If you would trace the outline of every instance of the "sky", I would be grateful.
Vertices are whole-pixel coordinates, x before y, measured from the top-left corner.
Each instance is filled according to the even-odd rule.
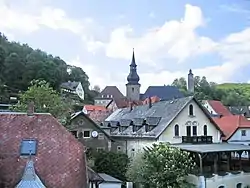
[[[125,94],[126,78],[129,72],[129,67],[134,47],[142,94],[148,86],[157,85],[171,84],[175,78],[186,77],[190,68],[196,76],[206,76],[207,80],[219,83],[232,82],[250,82],[250,0],[161,0],[154,1],[144,0],[70,0],[0,0],[0,29],[10,40],[28,44],[33,48],[38,48],[52,55],[61,57],[66,63],[80,67],[87,73],[92,88],[95,84],[103,88],[108,85],[115,85]]]

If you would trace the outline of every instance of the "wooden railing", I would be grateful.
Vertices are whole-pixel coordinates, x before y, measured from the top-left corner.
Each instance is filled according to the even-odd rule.
[[[209,144],[213,142],[213,137],[211,136],[182,136],[182,143],[186,143],[199,144]]]

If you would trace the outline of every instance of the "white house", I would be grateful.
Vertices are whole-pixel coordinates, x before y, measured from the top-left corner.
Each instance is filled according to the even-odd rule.
[[[85,96],[84,90],[82,86],[81,82],[73,82],[69,81],[61,84],[61,88],[63,92],[69,93],[77,95],[80,99],[84,100],[84,94]]]
[[[154,103],[149,102],[148,104],[140,106],[131,106],[127,108],[117,110],[108,117],[102,125],[103,127],[114,140],[119,141],[120,146],[115,145],[118,151],[126,152],[131,158],[138,152],[142,150],[145,146],[149,146],[153,143],[162,142],[168,142],[174,147],[178,147],[183,150],[190,152],[197,156],[198,163],[200,170],[199,176],[194,175],[190,175],[188,181],[192,182],[201,188],[230,188],[242,186],[246,186],[249,181],[250,173],[245,172],[243,169],[244,165],[241,159],[232,158],[231,162],[225,162],[225,160],[229,161],[232,153],[250,152],[250,146],[235,144],[222,143],[222,136],[225,136],[221,129],[217,124],[208,111],[193,97],[185,97],[168,101],[161,101]],[[231,173],[236,163],[239,173],[235,174]],[[210,160],[214,160],[213,168],[206,162]],[[227,175],[221,175],[220,172],[221,168],[226,169],[225,174]],[[211,173],[211,176],[205,176],[206,171],[207,172]],[[222,159],[220,155],[225,155]],[[210,158],[205,157],[210,156]]]
[[[143,149],[143,147],[148,146],[155,142],[168,142],[172,144],[183,143],[202,142],[201,139],[205,142],[212,143],[220,143],[222,132],[206,110],[202,106],[194,97],[186,97],[167,101],[160,101],[152,104],[151,102],[145,105],[131,107],[117,110],[108,117],[103,124],[103,128],[110,128],[110,135],[118,140],[122,140],[124,144],[119,147],[118,150],[122,150],[131,156]]]
[[[245,117],[241,115],[233,115],[229,116],[225,116],[214,118],[213,118],[215,122],[216,122],[223,132],[225,136],[221,139],[223,139],[223,141],[233,144],[235,144],[250,145],[250,120],[249,120]],[[248,158],[248,154],[247,152],[243,152],[241,157],[246,158]]]
[[[221,101],[213,100],[205,100],[202,102],[204,107],[207,109],[210,114],[215,115],[220,115],[225,116],[232,115],[232,114],[229,109],[225,106],[223,105]]]

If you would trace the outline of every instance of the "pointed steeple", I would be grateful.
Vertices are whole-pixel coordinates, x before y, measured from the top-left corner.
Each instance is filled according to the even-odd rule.
[[[34,163],[30,158],[27,162],[22,179],[21,180],[16,187],[17,188],[45,188],[45,187],[38,176],[35,171],[34,164]]]
[[[135,85],[139,85],[139,81],[140,79],[138,74],[137,73],[137,66],[135,60],[134,50],[133,48],[132,60],[130,66],[130,72],[127,78],[128,83],[126,84]]]
[[[193,75],[192,70],[191,68],[189,71],[189,75]]]

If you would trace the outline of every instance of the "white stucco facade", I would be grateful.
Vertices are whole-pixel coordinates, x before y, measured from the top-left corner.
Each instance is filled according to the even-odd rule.
[[[207,128],[207,136],[212,136],[213,138],[213,142],[215,143],[219,143],[222,141],[221,138],[221,133],[219,129],[214,125],[202,110],[197,104],[196,102],[192,100],[178,115],[163,132],[158,138],[159,139],[148,139],[144,138],[130,139],[125,142],[127,142],[125,146],[127,151],[127,153],[131,158],[136,153],[140,152],[145,146],[149,146],[157,142],[168,142],[172,144],[178,143],[182,143],[182,136],[187,136],[187,126],[191,126],[191,136],[195,136],[193,134],[193,126],[196,126],[197,133],[196,136],[203,136],[204,134],[204,127],[206,124]],[[179,136],[175,136],[175,125],[179,125]],[[192,105],[193,107],[193,114],[191,117],[189,114],[189,106]]]
[[[105,183],[101,183],[99,186],[99,188],[121,188],[121,185],[123,184],[119,183],[115,183],[103,182]]]
[[[182,141],[182,136],[187,136],[187,131],[186,127],[191,125],[191,136],[194,136],[192,130],[193,126],[197,126],[197,136],[203,136],[204,134],[204,127],[206,124],[207,128],[207,136],[212,136],[214,141],[212,142],[217,143],[221,142],[221,134],[219,130],[217,128],[210,120],[198,105],[192,100],[182,111],[173,121],[162,134],[159,138],[159,141],[164,142],[177,143],[181,143]],[[179,136],[175,136],[174,133],[174,129],[175,125],[179,125]],[[195,115],[191,116],[189,114],[189,106],[192,105],[194,114]]]
[[[250,186],[250,180],[249,182],[250,174],[250,173],[246,173],[242,172],[237,174],[228,173],[227,175],[223,176],[214,175],[213,177],[207,178],[206,178],[203,176],[197,177],[199,176],[189,175],[187,178],[188,182],[192,183],[198,187],[201,188],[239,188],[237,187],[244,188],[247,186]]]
[[[240,128],[236,130],[236,131],[230,138],[227,142],[233,144],[237,144],[250,145],[250,128]],[[242,155],[243,158],[248,158],[248,154],[247,152],[243,152]]]

